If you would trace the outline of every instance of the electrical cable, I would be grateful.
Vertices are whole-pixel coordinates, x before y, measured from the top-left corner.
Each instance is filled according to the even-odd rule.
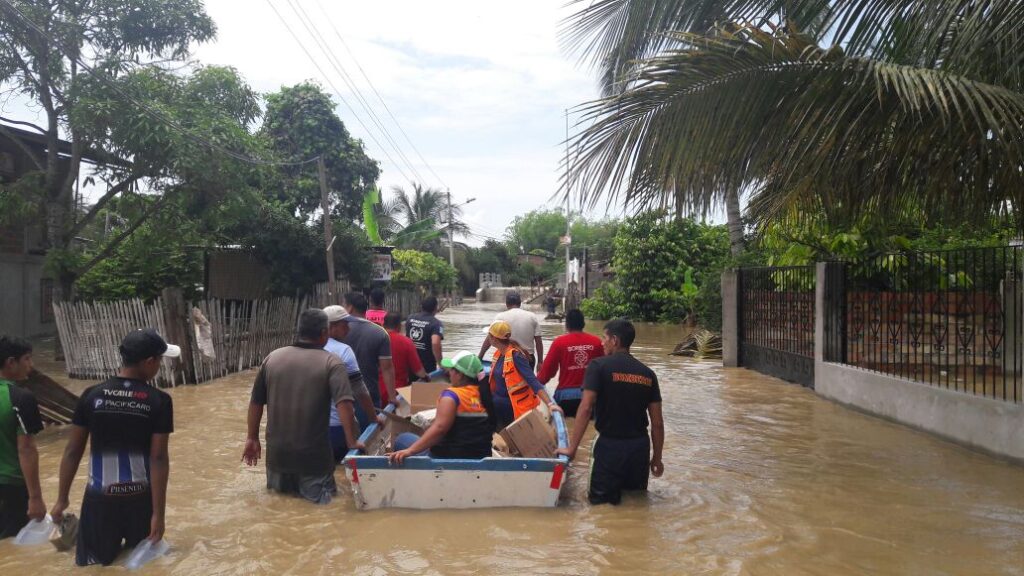
[[[421,182],[425,182],[425,180],[413,164],[398,145],[390,132],[370,105],[343,65],[330,49],[330,46],[306,11],[302,8],[300,3],[286,0],[299,21],[310,35],[317,46],[325,56],[329,65],[338,73],[342,80],[351,91],[360,105],[400,159],[405,163],[405,167]]]
[[[412,182],[399,163],[395,161],[384,146],[383,147],[374,134],[367,126],[330,78],[303,43],[299,37],[276,7],[271,0],[265,0],[277,17],[313,65],[320,73],[328,84],[357,121],[367,133],[370,138],[381,150],[384,155],[395,167],[400,174],[408,181]]]
[[[368,75],[363,68],[320,1],[316,2],[327,23],[332,29],[346,51],[356,65],[362,75],[394,123],[417,156],[430,172],[444,187],[449,188],[447,184],[437,173],[415,145],[387,104]]]

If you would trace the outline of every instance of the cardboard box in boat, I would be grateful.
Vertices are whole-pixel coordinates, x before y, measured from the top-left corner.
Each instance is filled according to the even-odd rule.
[[[416,383],[409,386],[397,389],[397,393],[411,405],[411,412],[414,413],[435,408],[438,400],[442,392],[448,388],[451,384],[444,382],[432,382],[428,383]]]
[[[530,458],[554,458],[557,447],[557,439],[556,432],[549,419],[548,413],[539,407],[521,416],[499,433],[501,437],[505,442],[511,455]]]
[[[409,419],[397,416],[390,413],[384,413],[386,417],[385,427],[378,429],[377,433],[371,436],[366,443],[366,453],[370,455],[383,455],[393,449],[393,441],[398,435],[408,432],[421,436],[426,430],[412,423]]]

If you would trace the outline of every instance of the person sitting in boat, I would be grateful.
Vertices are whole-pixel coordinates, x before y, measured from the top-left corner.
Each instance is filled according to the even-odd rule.
[[[438,401],[435,421],[421,437],[411,433],[400,434],[394,441],[394,452],[388,454],[389,460],[400,465],[409,456],[428,455],[435,458],[481,459],[491,455],[492,438],[495,428],[490,390],[486,382],[482,381],[483,365],[478,357],[467,351],[460,351],[454,358],[441,360],[441,366],[448,371],[451,384],[441,395]]]
[[[553,410],[562,412],[561,408],[552,400],[535,374],[526,353],[516,341],[512,339],[512,329],[506,321],[494,321],[488,330],[491,345],[497,348],[490,373],[490,389],[493,396],[498,430],[502,429],[519,417],[537,407],[542,400]]]

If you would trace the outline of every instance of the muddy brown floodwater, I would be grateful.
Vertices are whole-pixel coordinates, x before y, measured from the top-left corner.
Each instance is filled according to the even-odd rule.
[[[356,512],[344,475],[338,474],[342,496],[321,508],[264,491],[264,468],[247,468],[240,463],[252,372],[237,374],[206,385],[173,390],[177,428],[171,439],[172,463],[167,522],[172,555],[140,571],[147,574],[199,575],[286,574],[619,574],[930,574],[1024,574],[1024,470],[914,431],[837,406],[804,389],[753,373],[669,357],[678,328],[642,325],[634,353],[660,374],[667,430],[664,478],[652,481],[649,495],[630,497],[619,507],[591,507],[585,503],[586,461],[577,462],[559,508],[546,510],[412,511]],[[0,575],[69,574],[73,558],[46,547],[18,548],[6,541],[0,543]],[[446,312],[446,355],[462,348],[477,350],[485,326],[499,307],[474,305]],[[48,429],[40,438],[45,500],[52,505],[65,431]],[[86,470],[82,465],[71,506],[78,509]],[[555,323],[544,323],[545,341],[562,331]]]

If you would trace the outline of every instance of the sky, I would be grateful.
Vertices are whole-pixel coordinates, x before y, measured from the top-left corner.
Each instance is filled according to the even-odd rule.
[[[219,29],[215,40],[194,48],[193,57],[199,64],[234,66],[257,92],[267,93],[308,80],[317,81],[336,100],[338,113],[353,136],[363,141],[370,156],[381,162],[380,187],[386,198],[394,185],[409,188],[412,181],[450,191],[455,205],[476,199],[463,207],[463,219],[474,233],[466,242],[479,246],[488,236],[500,238],[514,217],[539,208],[555,208],[565,150],[566,110],[599,96],[596,74],[560,45],[558,31],[561,20],[570,13],[561,0],[522,0],[512,3],[464,0],[354,2],[350,0],[206,0],[205,7]],[[40,112],[20,98],[0,102],[4,116],[31,121],[42,120]],[[331,61],[296,14],[296,7],[317,29]],[[588,217],[620,216],[621,207],[601,208],[587,212]],[[387,132],[386,136],[360,102],[360,94]],[[290,34],[284,22],[301,38],[308,55]],[[86,197],[102,193],[94,189]]]
[[[476,198],[462,210],[474,234],[470,244],[480,244],[486,236],[501,237],[513,217],[541,207],[556,207],[565,132],[565,110],[599,96],[595,75],[559,45],[558,27],[566,12],[560,0],[522,0],[512,3],[453,0],[426,2],[383,0],[368,2],[316,0],[250,0],[206,0],[207,10],[218,26],[217,40],[198,47],[194,56],[203,63],[235,66],[257,91],[268,92],[307,80],[316,80],[336,99],[339,114],[352,134],[363,141],[370,155],[381,162],[380,187],[386,197],[394,185],[409,187],[412,180],[434,188],[450,188],[455,205]],[[359,99],[299,20],[293,6],[300,6],[360,93],[390,134],[394,147],[360,104]],[[320,68],[313,64],[271,7],[271,3],[299,36]],[[590,215],[604,216],[604,209]]]

